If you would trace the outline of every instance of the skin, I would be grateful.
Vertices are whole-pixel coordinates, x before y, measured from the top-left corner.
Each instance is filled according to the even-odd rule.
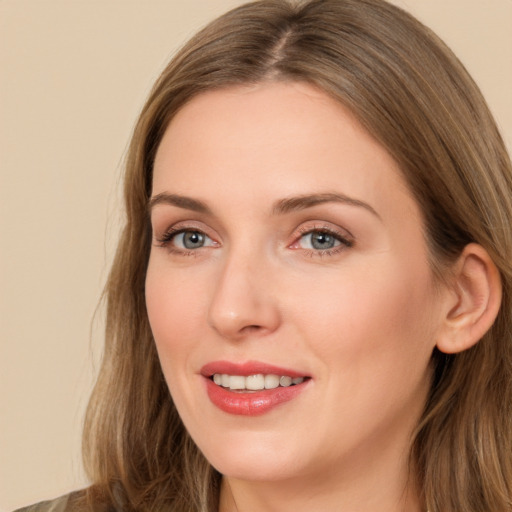
[[[164,375],[183,422],[205,457],[224,475],[220,511],[234,511],[420,511],[414,477],[407,467],[411,436],[424,405],[431,378],[430,357],[443,324],[444,291],[435,282],[429,263],[419,207],[406,187],[395,161],[360,125],[345,108],[312,85],[272,82],[250,87],[239,87],[204,93],[187,104],[170,123],[156,154],[152,196],[175,194],[203,202],[209,211],[190,209],[190,204],[155,203],[151,215],[153,239],[146,283],[147,308]],[[209,401],[200,371],[204,364],[220,360],[243,362],[253,360],[290,368],[312,377],[303,393],[261,416],[237,416],[221,411]],[[275,204],[290,197],[333,193],[346,196],[365,205],[332,201],[276,213]],[[171,228],[205,233],[205,246],[187,250],[180,235],[166,236]],[[331,250],[311,247],[311,232],[329,230],[337,241]]]

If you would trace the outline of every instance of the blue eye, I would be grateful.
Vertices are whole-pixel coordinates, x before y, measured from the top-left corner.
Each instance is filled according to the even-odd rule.
[[[323,250],[327,250],[332,249],[342,244],[342,240],[336,235],[332,233],[325,231],[320,231],[316,230],[305,234],[300,238],[299,243],[302,248],[306,249]]]
[[[199,231],[185,230],[180,232],[172,234],[170,240],[177,248],[189,250],[198,249],[204,247],[213,245],[213,240],[203,233]]]
[[[187,251],[192,251],[206,247],[216,246],[218,244],[203,232],[195,229],[171,229],[157,240],[161,247],[165,247],[172,251],[180,252]]]

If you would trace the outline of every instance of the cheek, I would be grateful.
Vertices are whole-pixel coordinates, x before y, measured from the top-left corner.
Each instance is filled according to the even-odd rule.
[[[204,337],[204,312],[205,294],[200,292],[199,280],[187,278],[183,272],[170,272],[165,266],[153,265],[149,264],[146,282],[146,301],[149,320],[163,373],[174,402],[184,422],[190,423],[189,415],[193,409],[190,404],[195,403],[194,389],[188,380],[190,376],[196,374],[192,359],[200,342]]]
[[[343,366],[356,364],[360,361],[374,361],[376,366],[382,367],[387,359],[395,365],[407,364],[423,356],[422,365],[429,359],[434,344],[435,310],[434,294],[431,275],[427,265],[409,265],[405,262],[376,264],[339,274],[339,278],[331,280],[328,285],[316,290],[311,282],[309,296],[305,299],[299,311],[303,324],[315,339],[315,350],[323,355],[324,360],[339,360]]]
[[[313,313],[309,315],[308,329],[311,349],[315,360],[321,361],[322,369],[319,373],[325,393],[325,402],[321,406],[319,417],[334,418],[344,418],[348,425],[357,426],[356,430],[346,435],[369,435],[374,425],[388,425],[396,427],[398,420],[413,423],[421,412],[430,384],[429,364],[434,343],[432,315],[432,288],[428,272],[409,272],[403,267],[386,266],[379,269],[375,266],[373,270],[368,268],[365,272],[357,273],[357,280],[351,280],[348,274],[332,288],[331,299],[321,302],[319,298],[310,302]],[[330,420],[325,430],[340,426],[330,427]]]
[[[149,320],[160,358],[165,371],[168,365],[181,361],[188,353],[192,343],[199,338],[198,331],[204,323],[205,294],[201,292],[200,278],[191,278],[182,272],[171,273],[157,264],[152,265],[150,261],[146,281],[146,301]]]

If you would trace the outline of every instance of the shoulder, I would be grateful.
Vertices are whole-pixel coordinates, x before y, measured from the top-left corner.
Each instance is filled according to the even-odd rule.
[[[68,507],[70,499],[72,495],[66,495],[61,497],[54,500],[46,501],[35,504],[17,510],[14,512],[64,512],[70,509]]]
[[[97,505],[91,505],[91,502],[86,499],[87,491],[76,491],[55,499],[38,503],[18,509],[13,512],[115,512],[114,510],[103,503],[97,503]]]

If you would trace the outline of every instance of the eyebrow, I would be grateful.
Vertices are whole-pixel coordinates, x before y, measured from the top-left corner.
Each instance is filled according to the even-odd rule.
[[[149,199],[148,210],[151,211],[155,206],[163,204],[168,205],[175,206],[180,208],[198,212],[199,213],[208,214],[212,213],[209,207],[202,201],[185,196],[175,194],[161,193]]]
[[[381,217],[373,207],[367,203],[357,199],[338,193],[320,193],[318,194],[309,194],[294,196],[276,201],[272,208],[272,215],[283,215],[291,212],[304,210],[319,205],[327,203],[337,203],[364,208],[380,219]],[[203,202],[193,198],[176,194],[165,193],[161,193],[149,199],[148,208],[150,212],[155,206],[163,204],[174,206],[180,208],[211,215],[213,211]]]
[[[330,203],[337,203],[364,208],[380,219],[382,218],[371,205],[358,199],[352,198],[343,194],[335,193],[322,193],[318,194],[313,194],[301,195],[282,199],[276,202],[272,210],[274,214],[285,214],[294,211],[298,211],[313,207],[321,204]]]

